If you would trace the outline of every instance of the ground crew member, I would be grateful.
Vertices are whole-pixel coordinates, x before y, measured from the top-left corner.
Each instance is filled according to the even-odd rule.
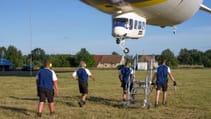
[[[37,116],[40,117],[41,117],[42,112],[44,104],[44,103],[47,97],[47,99],[49,104],[49,108],[51,116],[53,113],[54,115],[54,91],[57,96],[58,94],[58,90],[57,77],[55,73],[51,68],[50,70],[50,62],[47,60],[45,60],[44,63],[44,68],[41,68],[36,76],[36,81],[38,93],[39,99],[38,109]]]
[[[155,105],[155,107],[158,107],[159,99],[160,92],[161,88],[163,92],[163,97],[162,104],[165,105],[167,104],[166,100],[167,96],[168,82],[168,75],[173,82],[173,86],[176,86],[176,82],[172,74],[171,73],[170,68],[166,65],[167,61],[165,58],[163,61],[162,59],[162,64],[160,65],[159,66],[156,70],[153,76],[152,81],[153,82],[153,80],[157,79],[156,82],[157,87],[156,90]],[[155,83],[151,83],[153,84]]]
[[[123,88],[122,100],[124,101],[128,100],[127,99],[128,90],[129,86],[132,87],[131,83],[132,84],[133,84],[131,79],[133,79],[133,75],[134,77],[133,72],[133,71],[130,67],[131,63],[128,61],[126,61],[125,65],[122,67],[121,68],[119,72],[119,79],[121,83],[121,87]],[[129,89],[131,90],[131,88]],[[130,84],[129,83],[130,81]]]
[[[86,103],[86,98],[88,95],[88,78],[89,76],[92,80],[96,80],[95,79],[91,73],[86,67],[86,63],[83,61],[80,62],[80,66],[74,73],[73,71],[72,77],[77,80],[78,80],[79,90],[81,94],[81,99],[78,104],[79,104],[80,107],[83,107]]]

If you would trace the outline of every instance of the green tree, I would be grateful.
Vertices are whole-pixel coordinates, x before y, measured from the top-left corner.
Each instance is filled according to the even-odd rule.
[[[22,66],[23,62],[22,52],[15,47],[11,45],[7,48],[7,50],[5,55],[6,59],[7,59],[13,63],[17,66]]]
[[[178,60],[180,64],[196,65],[202,65],[203,63],[203,52],[200,51],[195,49],[189,50],[185,49],[181,49],[178,57]]]
[[[179,64],[190,64],[190,61],[192,61],[191,55],[190,55],[188,50],[185,48],[186,49],[181,49],[177,58],[179,62]]]
[[[69,67],[70,65],[69,60],[70,56],[68,55],[50,55],[49,58],[52,63],[54,67]]]
[[[203,61],[203,65],[206,67],[211,67],[211,49],[207,50],[204,54]]]
[[[70,66],[75,67],[79,66],[78,65],[77,61],[76,56],[71,55],[68,59]]]
[[[114,51],[113,50],[112,55],[120,55],[120,54]]]
[[[40,48],[36,48],[32,50],[31,53],[30,55],[29,53],[28,60],[28,61],[31,60],[32,57],[32,65],[35,66],[39,67],[43,65],[44,58],[45,60],[47,57],[47,55],[46,55],[44,50]]]
[[[86,62],[87,66],[91,66],[89,67],[95,66],[95,62],[94,57],[85,49],[87,48],[81,48],[81,49],[76,55],[77,64],[80,64],[78,63],[82,60]]]
[[[192,58],[192,65],[202,65],[203,64],[202,61],[203,52],[200,51],[196,49],[192,49],[191,51],[190,49],[190,53]]]
[[[63,54],[62,55],[58,54],[56,55],[49,55],[49,58],[53,65],[53,67],[68,67],[72,66],[73,67],[77,67],[78,66],[78,62],[75,61],[77,61],[75,56],[71,55]]]
[[[4,58],[7,50],[5,47],[0,47],[0,55],[1,57],[0,58]]]
[[[160,58],[159,56],[159,61],[161,64],[162,59],[166,59],[167,61],[167,65],[174,68],[178,66],[178,62],[177,59],[174,54],[170,49],[165,49],[167,50],[162,51]]]
[[[206,51],[205,51],[204,55],[206,55],[210,60],[211,58],[211,49],[210,49]]]

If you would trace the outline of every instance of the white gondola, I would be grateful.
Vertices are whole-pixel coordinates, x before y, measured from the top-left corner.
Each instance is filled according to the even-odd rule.
[[[113,20],[112,33],[113,37],[117,38],[116,39],[116,42],[123,50],[126,55],[129,51],[129,49],[127,48],[125,48],[125,39],[138,39],[144,36],[145,35],[146,27],[146,20],[145,18],[138,15],[134,13],[125,13],[120,15],[114,16],[113,15]]]
[[[113,24],[112,35],[117,38],[123,38],[138,39],[144,36],[145,35],[146,23],[146,19],[134,13],[124,13],[126,14],[122,14],[117,16],[113,16]]]

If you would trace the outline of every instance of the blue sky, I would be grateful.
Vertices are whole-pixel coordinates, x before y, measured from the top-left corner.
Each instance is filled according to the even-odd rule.
[[[44,49],[49,54],[56,54],[61,53],[70,54],[74,54],[82,48],[87,48],[88,51],[93,54],[111,54],[111,52],[115,51],[121,54],[122,50],[116,45],[115,40],[111,35],[111,16],[103,13],[77,0],[0,0],[0,46],[8,47],[9,45],[13,45],[22,51],[23,54],[28,54],[33,49],[38,47]],[[211,14],[200,11],[189,20],[177,26],[177,31],[176,35],[173,35],[172,28],[167,28],[163,29],[159,27],[147,26],[147,32],[144,38],[137,40],[128,40],[126,43],[127,47],[130,48],[131,54],[139,53],[140,54],[159,54],[165,49],[169,48],[171,50],[176,54],[180,51],[181,48],[194,49],[198,49],[205,52],[207,49],[211,49]],[[204,4],[211,7],[211,0],[205,0]]]

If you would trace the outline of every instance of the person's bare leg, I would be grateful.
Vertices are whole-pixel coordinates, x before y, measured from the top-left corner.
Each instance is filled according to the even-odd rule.
[[[81,100],[84,102],[86,102],[86,97],[87,99],[88,94],[82,94]]]
[[[81,101],[78,102],[80,103],[78,103],[80,107],[83,107],[84,104],[85,106],[86,102],[86,98],[88,94],[81,94]]]
[[[167,91],[164,91],[163,94],[163,102],[161,102],[165,105],[166,104],[167,96]]]
[[[160,90],[157,90],[156,93],[155,102],[155,106],[157,106],[159,101]]]
[[[37,116],[41,117],[42,111],[43,110],[44,102],[39,102],[38,107]]]
[[[49,107],[50,113],[54,113],[55,108],[54,107],[54,103],[52,101],[50,104],[49,102]]]
[[[123,97],[122,95],[123,101],[125,101],[127,100],[127,94],[123,93]]]
[[[43,108],[44,104],[44,102],[39,102],[38,107],[38,113],[42,113]]]

